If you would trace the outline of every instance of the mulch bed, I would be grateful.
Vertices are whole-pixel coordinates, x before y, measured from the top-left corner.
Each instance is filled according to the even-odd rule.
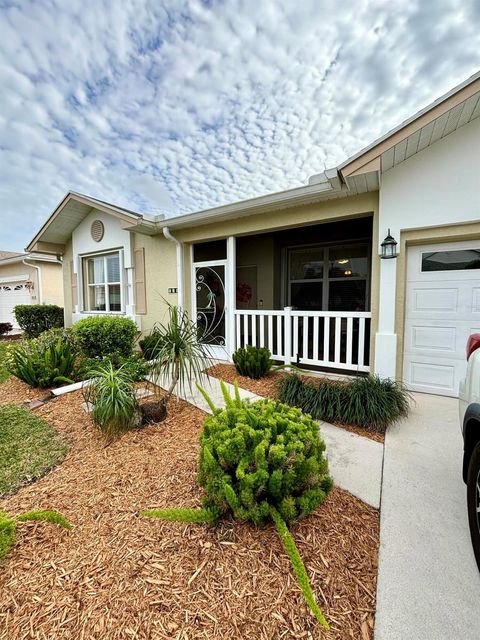
[[[33,400],[48,397],[50,394],[50,389],[45,389],[33,388],[17,378],[16,379],[13,375],[0,385],[0,403],[22,404]]]
[[[46,638],[83,640],[110,639],[189,639],[270,640],[274,638],[357,638],[364,640],[373,637],[379,532],[378,512],[337,487],[315,514],[291,527],[319,602],[332,627],[325,633],[307,609],[275,530],[270,526],[260,530],[247,523],[224,522],[216,527],[163,522],[139,517],[138,510],[155,507],[200,505],[202,493],[195,481],[199,446],[198,437],[206,414],[182,401],[171,402],[166,422],[128,433],[108,448],[93,429],[90,416],[81,410],[82,396],[78,391],[45,404],[35,411],[68,437],[72,445],[63,463],[43,478],[0,502],[0,509],[12,514],[31,509],[50,508],[63,512],[75,526],[71,532],[43,523],[26,523],[18,526],[18,542],[3,564],[0,579],[0,639]],[[2,400],[6,401],[6,389],[1,385]],[[19,389],[9,386],[18,395]]]
[[[239,375],[236,371],[235,366],[230,364],[218,364],[211,367],[207,370],[208,374],[221,379],[232,384],[237,380],[238,386],[258,395],[275,399],[278,397],[277,390],[279,381],[287,374],[282,371],[270,372],[265,377],[258,380],[254,380],[248,377]],[[371,431],[361,427],[351,425],[347,425],[337,422],[335,425],[353,433],[363,436],[378,442],[383,443],[385,438],[384,434]],[[323,379],[318,377],[301,375],[301,378],[310,383]]]

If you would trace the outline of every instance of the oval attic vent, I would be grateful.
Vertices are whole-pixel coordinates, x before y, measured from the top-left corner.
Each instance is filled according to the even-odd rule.
[[[99,220],[95,220],[92,222],[91,229],[91,236],[94,241],[99,242],[101,241],[104,235],[104,227],[103,223]]]

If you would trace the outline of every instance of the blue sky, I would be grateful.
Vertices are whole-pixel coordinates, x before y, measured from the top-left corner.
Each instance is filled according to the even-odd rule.
[[[332,167],[480,68],[480,2],[473,0],[343,0],[229,0],[225,2],[193,0],[68,0],[0,0],[0,250],[22,250],[67,190],[75,190],[144,212],[174,215],[304,184],[310,175]]]

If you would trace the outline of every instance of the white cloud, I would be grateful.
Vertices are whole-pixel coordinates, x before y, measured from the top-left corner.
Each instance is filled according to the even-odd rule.
[[[480,11],[475,0],[440,0],[436,3],[377,0],[345,0],[340,11],[334,0],[231,0],[224,2],[193,0],[123,0],[122,4],[101,0],[29,0],[4,2],[0,19],[0,249],[22,249],[67,190],[75,190],[141,210],[177,214],[303,184],[310,175],[338,163],[477,70],[480,45]]]

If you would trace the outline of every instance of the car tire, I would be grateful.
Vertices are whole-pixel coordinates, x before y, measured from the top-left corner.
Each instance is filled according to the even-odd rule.
[[[478,567],[480,572],[480,480],[480,441],[475,447],[470,459],[467,481],[467,500],[469,524],[473,548]]]

